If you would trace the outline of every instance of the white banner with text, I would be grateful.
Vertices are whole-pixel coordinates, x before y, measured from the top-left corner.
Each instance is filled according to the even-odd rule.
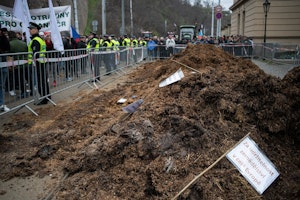
[[[10,30],[20,32],[22,31],[22,22],[14,16],[13,15],[13,8],[11,8],[4,6],[0,5],[0,23],[2,28],[8,28],[6,29],[10,31]],[[58,7],[54,7],[54,10],[57,21],[58,27],[60,32],[63,31],[70,31],[71,21],[71,6],[62,6]],[[42,29],[40,30],[46,32],[50,32],[50,12],[49,8],[40,8],[38,9],[32,9],[30,10],[31,18],[31,22],[34,22],[40,25]]]

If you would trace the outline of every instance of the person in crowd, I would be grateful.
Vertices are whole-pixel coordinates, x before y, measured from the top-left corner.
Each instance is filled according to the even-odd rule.
[[[130,47],[131,43],[130,37],[129,39],[126,33],[123,37],[122,44],[122,46],[126,47]]]
[[[77,44],[77,50],[78,54],[86,54],[86,48],[87,46],[86,41],[86,37],[85,35],[81,35],[80,38],[79,42]],[[81,58],[79,61],[79,67],[80,65],[79,71],[80,69],[82,74],[83,74],[87,73],[86,68],[85,58]]]
[[[209,42],[208,43],[208,38],[205,34],[205,36],[203,36],[203,40],[202,43],[204,44],[208,44]]]
[[[223,35],[223,43],[227,43],[227,41],[228,37],[225,35]]]
[[[21,90],[20,98],[23,98],[27,96],[26,91],[26,89],[28,89],[30,81],[30,75],[31,75],[28,69],[28,66],[23,65],[21,66],[11,66],[13,67],[9,70],[10,76],[10,88],[13,89],[17,89]],[[8,34],[10,42],[10,53],[16,53],[27,52],[28,50],[27,44],[23,41],[17,38],[17,34],[13,31],[9,31]],[[28,57],[27,56],[28,55],[24,54],[17,56],[18,55],[13,56],[13,60],[17,61],[18,60],[23,60]],[[13,92],[15,96],[15,91],[11,89],[10,93]],[[28,87],[25,86],[27,85]]]
[[[7,67],[0,67],[0,112],[7,112],[11,110],[5,105],[5,88],[8,72],[8,71]],[[0,26],[0,62],[6,62],[6,56],[2,56],[1,54],[4,54],[9,52],[10,50],[10,45],[8,39],[4,33],[3,28],[1,28],[1,23]]]
[[[20,32],[16,32],[16,35],[17,39],[22,40],[23,40],[22,35],[22,33]]]
[[[92,72],[94,76],[93,78],[96,80],[100,80],[100,73],[101,57],[100,55],[92,54],[91,57],[91,66]],[[90,34],[88,37],[89,41],[88,39],[87,45],[86,47],[87,51],[91,52],[95,52],[99,51],[100,46],[100,42],[98,38],[96,33],[94,32],[90,32]]]
[[[130,40],[127,35],[128,34],[125,34],[121,36],[120,39],[119,44],[120,42],[120,51],[121,49],[120,56],[120,60],[123,62],[127,62],[127,50],[126,50],[129,46],[130,48]]]
[[[102,49],[106,51],[106,53],[104,53],[104,62],[106,70],[106,74],[104,75],[110,75],[111,73],[112,67],[113,69],[113,65],[112,61],[113,62],[111,58],[113,53],[111,53],[111,51],[113,47],[113,43],[111,41],[111,37],[108,35],[104,35],[104,39],[103,44],[104,49]]]
[[[158,50],[157,46],[159,45],[159,40],[158,36],[153,36],[153,41],[155,42],[156,46],[153,51],[155,59],[156,58],[158,57]]]
[[[123,45],[124,35],[122,35],[120,36],[118,42],[119,40],[120,47],[124,46]]]
[[[147,43],[148,54],[151,60],[152,59],[155,57],[155,53],[154,50],[155,50],[157,45],[155,41],[151,38],[149,38],[149,41]]]
[[[147,46],[147,41],[141,37],[140,36],[138,40],[139,42],[139,46]]]
[[[169,34],[167,39],[166,42],[166,48],[168,56],[169,57],[173,55],[174,49],[176,44],[174,39],[172,35],[170,34]]]
[[[54,49],[53,43],[51,39],[51,33],[47,33],[49,34],[46,34],[44,38],[46,45],[46,50],[49,51],[53,51]]]
[[[77,49],[83,49],[84,47],[84,50],[87,46],[86,41],[86,36],[85,35],[81,35],[80,38],[79,42],[77,44]]]
[[[26,32],[23,32],[22,36],[23,34],[23,41],[27,44]]]
[[[8,29],[6,28],[1,28],[2,33],[9,41],[8,33]]]
[[[134,48],[137,48],[139,44],[138,41],[135,36],[132,36],[131,39],[131,48],[132,46],[131,51],[131,55],[133,59],[134,63],[137,63],[138,50]]]
[[[138,47],[138,41],[134,35],[131,39],[131,47]]]
[[[29,51],[28,60],[28,64],[32,64],[33,60],[33,56],[36,55],[37,62],[36,60],[35,64],[36,64],[35,68],[37,73],[36,72],[37,77],[36,78],[38,91],[40,95],[44,97],[41,101],[36,104],[39,105],[47,104],[49,99],[51,98],[50,93],[50,91],[48,81],[48,75],[45,63],[46,63],[45,55],[46,49],[46,44],[44,40],[39,36],[39,32],[41,28],[39,25],[33,22],[30,22],[29,29],[30,34],[31,36],[31,40],[28,46],[28,53]]]
[[[210,37],[210,39],[208,41],[209,44],[215,44],[214,37]]]
[[[113,65],[113,69],[116,70],[117,64],[119,64],[120,56],[119,48],[120,44],[118,39],[116,39],[114,34],[111,35],[111,40],[113,48],[113,51],[116,53],[112,54],[112,59],[111,57]]]
[[[66,51],[65,51],[63,56],[68,57],[72,57],[74,52],[70,50],[75,48],[73,43],[68,33],[62,32],[61,37],[62,35],[62,40],[64,48],[64,50],[68,50]],[[69,61],[65,61],[65,77],[67,81],[72,81],[73,79],[74,66],[72,60],[67,60]]]
[[[164,59],[167,55],[166,46],[165,47],[166,43],[165,38],[163,37],[159,37],[161,38],[158,38],[157,42],[158,48],[157,46],[158,51],[158,55],[160,59]]]
[[[142,47],[143,47],[142,50],[143,52],[146,51],[147,51],[147,44],[148,38],[145,37],[145,38],[140,37],[139,40],[139,46]],[[144,60],[146,60],[146,56],[144,56],[143,59]],[[142,55],[146,55],[146,53],[142,53],[144,54]]]
[[[57,62],[52,62],[48,65],[50,69],[51,71],[52,69],[53,81],[53,86],[56,87],[57,83],[56,79],[59,74],[59,70],[61,63],[61,61]],[[51,38],[51,33],[44,33],[44,40],[46,44],[46,51],[54,51],[54,45]],[[47,53],[47,57],[50,58],[56,58],[62,55],[60,54],[62,53],[50,52],[52,53]],[[43,34],[39,34],[40,36],[42,35],[43,37]]]
[[[14,74],[12,68],[13,70],[13,66],[10,66],[8,69],[8,85],[7,90],[8,88],[9,93],[11,96],[15,96],[16,94],[15,89],[15,85],[13,79],[14,81]],[[9,41],[8,31],[7,28],[2,28],[3,36],[4,34]],[[9,62],[13,61],[13,57],[9,56],[7,56],[6,61],[11,61]]]
[[[45,40],[45,33],[41,31],[40,30],[39,35],[43,40]]]

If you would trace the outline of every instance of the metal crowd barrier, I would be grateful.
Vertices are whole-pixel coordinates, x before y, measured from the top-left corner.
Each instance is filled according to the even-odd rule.
[[[287,64],[300,64],[300,50],[299,45],[286,45],[273,43],[269,43],[263,44],[255,44],[254,46],[253,53],[253,57],[255,57],[269,60],[275,62]]]
[[[147,55],[146,47],[141,47],[131,48],[131,47],[118,50],[111,50],[107,51],[105,48],[86,50],[88,49],[76,49],[64,50],[64,52],[55,51],[39,52],[33,55],[33,60],[32,64],[28,63],[28,53],[18,53],[0,54],[0,95],[3,94],[3,105],[5,105],[11,110],[7,111],[0,111],[0,116],[12,111],[16,112],[24,107],[31,111],[33,114],[38,115],[31,106],[32,103],[36,105],[46,101],[56,105],[55,101],[51,97],[53,95],[75,87],[80,87],[84,84],[88,85],[91,89],[97,88],[103,84],[100,77],[114,73],[123,76],[126,72],[126,68],[134,65],[146,59]]]
[[[32,109],[31,104],[38,104],[45,100],[55,105],[57,105],[51,96],[74,87],[80,87],[85,84],[92,89],[97,88],[104,84],[100,77],[114,73],[120,76],[125,75],[127,67],[132,66],[145,60],[150,61],[158,59],[165,59],[182,51],[187,46],[183,45],[176,45],[175,48],[167,49],[165,45],[156,45],[155,48],[139,47],[121,47],[117,50],[111,50],[107,51],[105,48],[86,50],[88,49],[70,49],[63,52],[55,51],[47,51],[43,57],[40,51],[33,56],[33,64],[28,63],[28,53],[18,53],[0,54],[0,98],[3,93],[3,104],[10,108],[10,111],[0,111],[0,116],[8,112],[12,111],[16,112],[24,107],[36,115],[39,115]],[[276,56],[286,50],[292,53],[296,61],[300,63],[299,47],[289,48],[276,47],[269,45],[255,45],[253,49],[251,45],[239,44],[223,44],[219,46],[225,51],[235,56],[242,57],[248,57],[257,56],[276,60]]]
[[[220,44],[219,47],[220,47],[226,52],[227,52],[232,55],[237,57],[250,58],[253,56],[253,47],[252,45],[244,44],[228,44],[224,43],[226,44]]]
[[[272,60],[274,56],[274,52],[273,45],[272,43],[266,43],[265,45],[263,44],[255,44],[254,48],[253,57],[261,58],[265,59]]]
[[[180,52],[187,47],[185,46],[187,45],[177,45],[173,48],[167,48],[166,45],[157,45],[152,49],[147,49],[147,53],[148,57],[147,56],[148,61],[151,61],[157,59],[163,59],[171,57],[171,56],[176,54]]]
[[[30,110],[32,109],[26,105],[35,101],[29,96],[32,96],[32,91],[30,87],[32,72],[32,65],[28,64],[28,53],[11,53],[9,54],[0,54],[0,106],[2,106],[0,111],[0,115],[6,113],[2,111],[4,105],[5,105],[12,110],[21,108],[25,106]]]

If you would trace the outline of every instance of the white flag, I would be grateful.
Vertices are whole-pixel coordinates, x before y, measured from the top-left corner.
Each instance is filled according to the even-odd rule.
[[[159,84],[159,87],[163,87],[171,84],[180,80],[184,77],[183,71],[180,69],[166,79]]]
[[[28,45],[31,39],[30,38],[30,33],[28,28],[30,20],[31,20],[31,16],[30,14],[28,5],[27,0],[15,0],[13,11],[13,15],[18,19],[22,21],[22,33],[26,32],[26,39],[27,45]]]
[[[54,10],[52,2],[52,0],[49,0],[48,3],[49,3],[50,17],[50,22],[51,38],[54,48],[55,49],[62,52],[63,54],[64,48],[61,35],[59,31],[57,21]]]

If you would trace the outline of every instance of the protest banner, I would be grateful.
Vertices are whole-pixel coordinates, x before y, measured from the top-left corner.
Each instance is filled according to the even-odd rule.
[[[11,8],[4,6],[0,5],[0,23],[2,27],[2,28],[6,28],[9,30],[20,32],[22,31],[22,21],[16,18],[13,14],[13,8]],[[50,32],[50,13],[49,8],[41,8],[37,9],[29,9],[31,17],[30,21],[39,24],[41,27],[41,31],[46,32]],[[56,18],[59,31],[70,31],[71,23],[71,5],[67,6],[54,7],[54,10]]]

